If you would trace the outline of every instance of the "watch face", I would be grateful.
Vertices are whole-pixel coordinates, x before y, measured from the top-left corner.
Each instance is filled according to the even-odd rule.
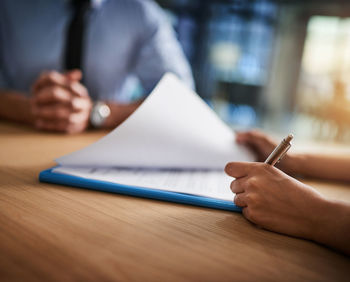
[[[95,127],[101,127],[106,119],[110,114],[110,108],[106,104],[101,102],[97,102],[93,107],[90,118],[91,124]]]

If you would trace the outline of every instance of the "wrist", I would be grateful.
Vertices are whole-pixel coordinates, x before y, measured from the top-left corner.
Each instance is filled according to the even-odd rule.
[[[0,117],[10,120],[24,123],[29,124],[33,124],[34,118],[32,107],[31,98],[26,97],[24,93],[17,92],[13,91],[4,92],[0,96]],[[16,108],[16,111],[12,110]]]
[[[99,101],[93,104],[90,111],[90,117],[89,115],[90,124],[95,128],[102,128],[106,127],[106,123],[107,123],[109,118],[111,115],[111,109],[106,103]]]
[[[316,207],[318,207],[313,210],[313,214],[310,214],[311,219],[312,218],[310,226],[309,235],[309,239],[322,244],[328,245],[332,245],[338,232],[337,219],[339,215],[338,207],[336,202],[322,197],[320,197],[320,200],[316,203]]]
[[[123,110],[121,106],[119,104],[111,102],[106,102],[106,103],[110,110],[110,114],[109,115],[105,120],[103,126],[103,128],[113,128],[117,126],[121,122],[118,122],[119,118],[118,117],[122,114]]]
[[[119,121],[119,117],[123,112],[123,107],[120,105],[116,103],[108,102],[101,102],[108,107],[108,114],[105,115],[105,117],[101,123],[98,127],[103,128],[113,128],[117,126],[120,122]],[[91,112],[91,116],[93,113],[93,109]],[[93,125],[94,124],[91,124],[95,127],[97,127]],[[92,120],[92,118],[89,119]]]
[[[133,113],[142,102],[143,101],[139,101],[128,104],[122,104],[111,102],[106,102],[109,107],[111,112],[109,116],[106,120],[104,126],[106,128],[113,128],[119,125]]]

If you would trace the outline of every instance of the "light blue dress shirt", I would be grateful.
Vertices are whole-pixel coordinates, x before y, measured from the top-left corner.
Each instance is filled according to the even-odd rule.
[[[165,72],[173,72],[191,87],[194,87],[192,75],[189,65],[170,25],[161,8],[154,2],[150,0],[101,0],[93,2],[92,9],[88,17],[88,24],[85,39],[85,51],[83,63],[84,77],[84,83],[93,99],[108,100],[127,102],[132,92],[133,81],[137,80],[142,86],[146,94],[150,92]],[[72,15],[71,2],[66,0],[0,0],[0,89],[9,89],[21,91],[30,95],[30,87],[43,70],[53,70],[64,71],[63,67],[65,47],[66,33]]]

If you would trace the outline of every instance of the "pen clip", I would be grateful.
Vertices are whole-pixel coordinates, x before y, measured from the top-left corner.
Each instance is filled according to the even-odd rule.
[[[292,146],[290,144],[286,147],[285,148],[281,154],[279,158],[275,164],[279,163],[286,154],[290,148]]]
[[[281,143],[275,148],[265,161],[265,163],[267,163],[273,166],[280,161],[290,148],[291,146],[290,141],[293,137],[291,134],[286,137],[288,138],[283,139]]]

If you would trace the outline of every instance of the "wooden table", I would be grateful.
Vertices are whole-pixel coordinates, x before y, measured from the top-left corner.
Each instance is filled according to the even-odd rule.
[[[202,208],[55,185],[38,183],[38,172],[54,165],[53,159],[89,144],[103,136],[107,132],[90,132],[73,136],[36,132],[29,128],[2,122],[0,126],[0,281],[184,281],[350,281],[350,261],[348,257],[315,243],[262,230],[254,226],[237,213]],[[349,185],[339,183],[306,181],[328,196],[350,200]]]

